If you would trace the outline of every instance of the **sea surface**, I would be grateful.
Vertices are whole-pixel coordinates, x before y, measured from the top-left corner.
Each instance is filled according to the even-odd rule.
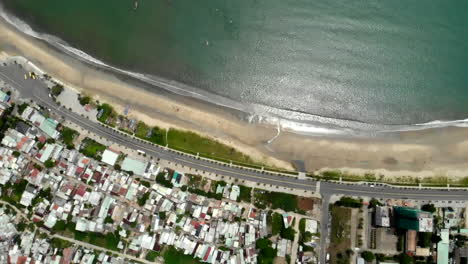
[[[346,133],[415,129],[451,125],[466,126],[468,114],[468,1],[464,0],[326,0],[139,0],[137,10],[133,0],[0,0],[3,7],[2,16],[22,30],[57,45],[90,62],[110,66],[150,82],[163,80],[166,89],[246,111],[250,121],[276,123],[305,132]]]

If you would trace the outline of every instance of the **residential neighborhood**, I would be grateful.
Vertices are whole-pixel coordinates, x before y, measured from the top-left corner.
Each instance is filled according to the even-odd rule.
[[[82,137],[77,131],[65,126],[54,119],[47,110],[25,102],[16,107],[6,97],[5,102],[12,111],[2,117],[8,122],[3,127],[0,151],[0,183],[2,202],[0,239],[2,243],[0,258],[0,263],[125,263],[143,261],[163,262],[167,254],[187,256],[199,262],[212,263],[257,263],[262,251],[273,250],[274,254],[261,256],[266,261],[278,257],[288,263],[294,255],[295,263],[317,263],[317,256],[314,249],[318,246],[318,215],[314,215],[312,211],[288,212],[278,208],[268,208],[268,202],[254,198],[258,191],[264,198],[276,193],[219,180],[214,180],[195,174],[185,173],[169,167],[163,167],[159,161],[138,153],[131,155],[104,145],[89,137]],[[310,209],[321,204],[318,199],[308,199]],[[259,252],[258,241],[269,241]],[[298,231],[299,221],[305,225],[302,232]],[[295,200],[297,196],[289,195],[289,199]]]

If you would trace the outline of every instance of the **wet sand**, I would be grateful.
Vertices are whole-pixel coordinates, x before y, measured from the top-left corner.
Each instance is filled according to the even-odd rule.
[[[167,128],[171,127],[189,130],[208,136],[233,147],[247,154],[257,161],[281,168],[291,169],[291,162],[295,160],[303,160],[308,171],[343,168],[356,173],[373,173],[384,174],[390,177],[410,174],[414,176],[444,176],[461,177],[468,176],[468,129],[451,127],[418,131],[395,133],[379,138],[343,138],[324,136],[304,136],[284,130],[273,143],[266,145],[267,141],[277,135],[276,127],[260,124],[251,124],[241,121],[233,112],[216,106],[177,96],[169,96],[165,93],[161,95],[149,92],[135,82],[121,79],[116,75],[90,65],[61,52],[45,43],[23,34],[4,22],[0,20],[0,49],[12,55],[20,55],[26,57],[51,75],[78,90],[102,102],[107,102],[115,106],[118,111],[122,111],[126,105],[131,107],[130,115],[144,121],[149,124]]]

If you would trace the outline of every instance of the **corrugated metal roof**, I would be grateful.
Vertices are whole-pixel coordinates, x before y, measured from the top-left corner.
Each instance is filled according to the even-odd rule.
[[[53,138],[56,138],[58,132],[56,130],[58,123],[57,121],[49,118],[47,118],[40,124],[39,128],[45,133],[49,136]]]
[[[128,171],[132,171],[134,173],[138,175],[143,175],[145,172],[145,168],[146,170],[147,163],[137,160],[133,159],[126,157],[128,158],[125,158],[122,164],[122,170]]]

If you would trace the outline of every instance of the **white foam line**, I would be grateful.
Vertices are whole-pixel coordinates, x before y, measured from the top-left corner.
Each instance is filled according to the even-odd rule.
[[[284,110],[262,105],[252,105],[252,109],[242,103],[233,101],[231,104],[224,104],[220,102],[229,99],[216,95],[210,95],[222,100],[215,100],[201,93],[189,90],[189,86],[169,80],[153,76],[149,77],[143,74],[124,70],[109,65],[100,60],[93,57],[85,52],[70,46],[63,41],[54,36],[35,32],[27,23],[16,17],[7,14],[0,4],[0,16],[7,22],[12,25],[18,30],[30,36],[47,42],[69,53],[78,57],[86,62],[129,75],[147,83],[154,85],[183,96],[190,96],[224,107],[237,110],[245,113],[249,113],[248,109],[260,114],[250,114],[247,118],[249,123],[263,123],[275,126],[295,132],[316,135],[324,134],[345,135],[352,135],[357,131],[347,128],[326,128],[325,124],[340,126],[336,124],[353,121],[350,121],[330,118]],[[449,126],[464,127],[468,127],[468,118],[463,120],[443,121],[436,120],[430,122],[405,126],[396,126],[400,128],[375,131],[366,131],[376,133],[410,131]],[[324,126],[311,125],[304,122],[312,120],[318,123],[323,123]],[[299,120],[292,120],[283,118],[282,116],[294,117]],[[187,87],[187,89],[181,88],[182,87]],[[367,133],[364,129],[363,133]]]

